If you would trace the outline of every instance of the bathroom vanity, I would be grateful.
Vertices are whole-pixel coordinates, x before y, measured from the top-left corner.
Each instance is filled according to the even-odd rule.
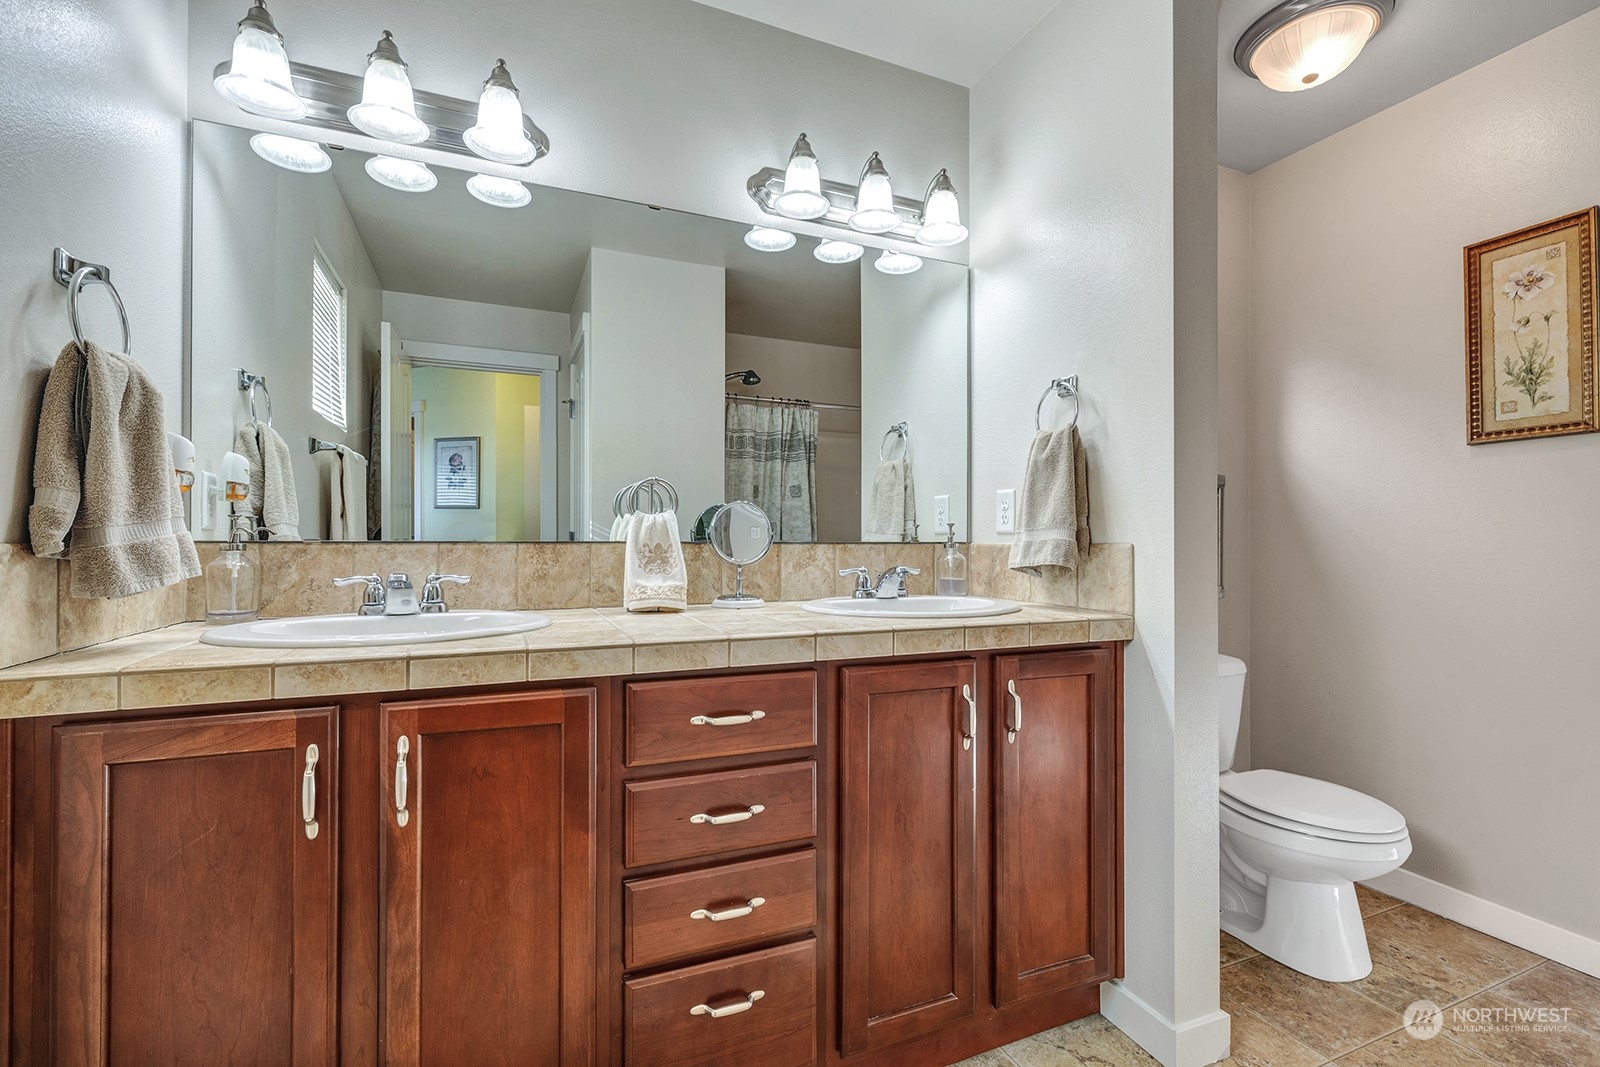
[[[561,614],[549,630],[457,646],[408,646],[367,657],[201,647],[189,642],[120,663],[109,644],[93,669],[118,676],[116,709],[78,716],[40,702],[9,723],[13,1063],[226,1062],[245,1048],[254,1062],[374,1064],[477,1063],[800,1067],[815,1064],[944,1065],[1097,1010],[1100,982],[1121,975],[1121,662],[1128,617],[1027,607],[1020,615],[930,627],[912,620],[823,622],[778,612],[741,640],[736,622],[621,618],[607,647]],[[649,625],[727,627],[720,656],[664,643]],[[249,699],[206,665],[226,662],[228,671],[266,670],[269,696]],[[371,692],[337,693],[389,669],[396,684]],[[189,684],[156,685],[164,655]],[[578,649],[544,648],[565,629]],[[671,648],[717,666],[695,670]],[[494,682],[491,664],[521,671]]]

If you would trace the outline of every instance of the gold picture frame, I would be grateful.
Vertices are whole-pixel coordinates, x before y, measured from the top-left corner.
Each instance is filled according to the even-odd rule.
[[[1600,432],[1600,393],[1597,389],[1595,319],[1595,235],[1600,209],[1593,207],[1464,248],[1465,280],[1468,444],[1476,444],[1528,438]]]

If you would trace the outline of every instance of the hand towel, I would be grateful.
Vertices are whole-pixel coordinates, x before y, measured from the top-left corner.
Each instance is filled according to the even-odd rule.
[[[328,465],[329,491],[329,529],[328,536],[330,541],[363,541],[367,539],[366,528],[367,460],[358,453],[344,446],[339,446]]]
[[[908,457],[880,461],[873,480],[866,532],[869,540],[888,539],[898,541],[910,541],[916,533],[916,501],[912,468]]]
[[[615,517],[612,525],[609,540],[613,542],[621,542],[626,541],[630,524],[631,514],[627,515],[619,515]]]
[[[687,572],[679,536],[678,522],[674,510],[653,514],[637,513],[631,516],[627,536],[623,592],[624,606],[628,611],[684,611],[687,606]]]
[[[1031,446],[1017,510],[1017,530],[1010,556],[1010,569],[1041,577],[1045,568],[1057,568],[1074,573],[1090,548],[1088,476],[1085,450],[1076,427],[1037,432]]]
[[[37,556],[69,559],[72,597],[124,597],[181,581],[201,574],[197,551],[187,530],[164,425],[164,398],[140,366],[124,355],[109,353],[90,342],[82,354],[75,342],[63,348],[48,378],[40,412],[34,464],[34,496],[28,515],[32,549]],[[84,432],[79,432],[74,415],[74,394],[81,386],[87,400]]]
[[[300,541],[298,505],[289,448],[283,438],[267,423],[255,421],[245,423],[236,433],[234,450],[247,458],[250,471],[250,487],[245,509],[258,518],[258,526],[264,529],[271,540]]]

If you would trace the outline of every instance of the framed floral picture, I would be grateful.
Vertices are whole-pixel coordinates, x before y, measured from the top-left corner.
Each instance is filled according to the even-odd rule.
[[[1591,208],[1465,248],[1466,349],[1469,444],[1600,431],[1600,392],[1596,376],[1595,300],[1595,232],[1600,208]]]
[[[476,509],[480,507],[480,490],[479,457],[481,446],[481,437],[441,437],[434,440],[435,468],[434,507],[438,509]]]

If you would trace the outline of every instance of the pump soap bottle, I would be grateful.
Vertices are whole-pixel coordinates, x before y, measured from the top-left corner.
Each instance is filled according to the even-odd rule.
[[[948,523],[948,534],[943,554],[938,560],[936,568],[936,591],[940,596],[966,596],[968,591],[967,566],[966,557],[959,551],[955,538],[955,523]]]
[[[229,540],[222,546],[217,558],[205,567],[206,621],[212,625],[254,621],[259,617],[260,599],[260,568],[246,555],[246,547],[254,532],[254,515],[246,513],[232,515]]]

